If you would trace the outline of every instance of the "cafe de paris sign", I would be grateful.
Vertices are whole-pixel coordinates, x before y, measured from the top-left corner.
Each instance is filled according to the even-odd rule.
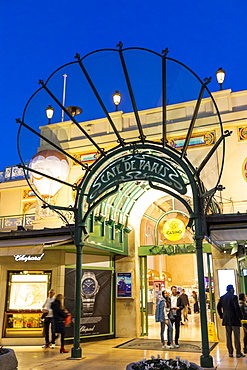
[[[87,198],[87,202],[90,204],[103,193],[109,189],[124,182],[145,180],[150,181],[157,182],[172,188],[183,195],[187,192],[186,186],[183,179],[175,167],[171,165],[168,161],[161,157],[158,157],[151,154],[135,153],[130,155],[126,155],[119,158],[112,163],[105,167],[92,183]]]

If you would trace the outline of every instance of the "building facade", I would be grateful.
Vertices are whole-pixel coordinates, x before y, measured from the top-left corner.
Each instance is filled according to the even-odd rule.
[[[82,279],[92,279],[96,291],[89,303],[87,296],[81,295],[82,304],[81,337],[136,337],[148,334],[148,316],[153,315],[158,294],[163,289],[169,289],[173,285],[183,288],[191,295],[192,290],[198,290],[198,281],[193,229],[187,228],[189,217],[185,206],[174,197],[159,190],[152,189],[143,181],[123,183],[116,194],[102,201],[88,219],[88,235],[83,248]],[[0,211],[1,231],[0,235],[1,303],[0,309],[1,345],[26,343],[31,336],[40,344],[43,340],[43,326],[41,318],[41,306],[50,287],[54,288],[56,292],[65,294],[65,303],[70,311],[74,310],[76,251],[73,241],[74,229],[73,213],[69,209],[56,212],[47,208],[42,208],[42,202],[29,187],[21,169],[14,166],[1,171],[0,196]],[[221,272],[228,271],[227,279],[233,279],[238,293],[247,291],[247,241],[246,225],[247,203],[247,109],[246,105],[247,91],[233,92],[229,90],[223,90],[213,94],[221,116],[224,131],[233,132],[226,140],[225,163],[221,181],[224,189],[214,195],[215,206],[208,210],[207,223],[207,234],[203,244],[204,260],[205,290],[210,288],[210,306],[213,311],[226,278]],[[78,184],[86,172],[77,162],[90,166],[100,155],[71,120],[40,126],[40,132],[45,138],[57,143],[76,160],[68,159],[69,171],[66,181],[71,184]],[[199,164],[221,135],[215,108],[210,98],[204,98],[201,103],[196,125],[188,146],[188,159]],[[187,129],[195,108],[196,101],[188,101],[167,106],[168,145],[179,150],[185,141]],[[103,118],[79,123],[97,142],[106,152],[114,146],[115,136],[108,120]],[[160,107],[138,112],[146,136],[153,141],[160,140],[162,111]],[[110,114],[118,131],[126,141],[138,136],[134,114],[117,111]],[[202,175],[206,188],[211,189],[220,173],[225,148],[221,143]],[[63,185],[48,201],[55,206],[73,207],[77,192],[71,187]],[[42,138],[37,152],[54,149]],[[74,337],[72,328],[67,331],[67,339]],[[191,194],[187,193],[184,198],[190,203]],[[216,316],[212,310],[211,318],[216,321]],[[218,335],[222,335],[218,324]]]

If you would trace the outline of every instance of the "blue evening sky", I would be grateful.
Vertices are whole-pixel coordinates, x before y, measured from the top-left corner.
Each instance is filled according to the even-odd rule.
[[[212,76],[212,81],[209,87],[212,92],[218,90],[218,85],[215,79],[215,72],[220,66],[227,72],[224,88],[234,91],[247,89],[247,75],[246,71],[247,49],[247,2],[243,0],[160,0],[153,1],[127,0],[122,1],[102,0],[1,0],[0,5],[1,64],[0,73],[1,128],[0,143],[0,170],[20,162],[17,152],[16,141],[18,126],[14,119],[21,118],[24,107],[30,97],[39,88],[38,79],[46,80],[53,71],[66,63],[73,62],[76,52],[82,56],[94,50],[104,48],[114,48],[121,39],[125,47],[144,47],[159,52],[168,46],[170,57],[176,59],[190,67],[201,79]],[[26,145],[30,144],[28,135]]]

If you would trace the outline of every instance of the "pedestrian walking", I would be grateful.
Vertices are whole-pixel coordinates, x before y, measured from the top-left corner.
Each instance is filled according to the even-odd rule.
[[[192,296],[194,300],[194,313],[196,313],[196,314],[200,312],[199,309],[198,297],[196,292],[194,291],[192,291]]]
[[[234,289],[233,285],[228,285],[226,289],[227,291],[226,295],[221,296],[219,301],[217,305],[217,310],[219,315],[222,320],[222,325],[225,326],[226,332],[226,343],[229,354],[229,357],[233,357],[232,333],[234,333],[234,340],[236,352],[236,358],[245,357],[245,355],[241,353],[240,338],[240,329],[242,316],[239,305],[238,301],[238,297],[234,293]]]
[[[179,343],[178,343],[180,331],[181,311],[184,307],[180,296],[178,295],[176,286],[172,286],[171,289],[172,293],[170,298],[171,300],[170,320],[173,327],[173,323],[175,326],[175,342],[174,347],[177,348],[179,347]]]
[[[160,335],[161,341],[163,348],[173,348],[173,344],[172,340],[173,334],[173,330],[170,319],[169,318],[169,314],[171,306],[168,296],[165,291],[162,291],[162,294],[156,306],[155,318],[156,322],[160,322]],[[166,324],[168,328],[168,334],[167,343],[165,346],[164,334],[165,328]]]
[[[43,316],[44,320],[45,342],[45,344],[41,347],[44,348],[49,348],[51,344],[51,348],[55,348],[55,334],[53,330],[53,312],[51,308],[52,301],[53,303],[55,299],[55,293],[54,289],[50,289],[48,293],[48,296],[42,307]],[[50,340],[50,331],[51,333],[51,343]]]
[[[57,333],[61,335],[61,344],[60,353],[68,353],[68,352],[64,347],[65,328],[65,324],[64,319],[68,316],[68,312],[69,311],[64,308],[64,298],[62,294],[58,294],[55,299],[53,303],[52,301],[51,307],[53,311],[53,322],[54,328],[53,326],[54,333]]]
[[[243,339],[244,343],[244,353],[247,353],[247,311],[246,296],[244,293],[240,293],[239,296],[239,300],[240,310],[242,315],[243,323],[243,329],[244,335]]]
[[[180,297],[182,301],[182,305],[183,303],[184,307],[182,311],[183,318],[184,322],[187,321],[188,321],[188,313],[189,301],[188,296],[185,292],[185,289],[182,289],[180,296]],[[181,319],[181,323],[183,326],[183,324]]]

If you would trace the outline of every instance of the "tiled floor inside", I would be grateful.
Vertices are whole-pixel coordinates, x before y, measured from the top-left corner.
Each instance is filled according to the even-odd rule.
[[[70,354],[59,354],[59,345],[54,349],[47,349],[45,350],[40,347],[35,346],[25,347],[10,347],[15,350],[19,365],[18,370],[54,370],[58,369],[108,370],[125,370],[127,364],[140,360],[144,358],[148,358],[152,355],[157,356],[159,353],[163,359],[175,358],[178,354],[182,358],[198,364],[200,364],[200,353],[180,353],[177,351],[172,352],[162,351],[134,350],[114,348],[118,345],[133,338],[115,338],[108,340],[84,343],[82,345],[84,358],[81,360],[72,360],[68,359]],[[233,369],[242,370],[247,369],[247,357],[238,359],[235,357],[230,359],[224,343],[219,343],[211,354],[214,360],[214,366],[221,370]],[[188,323],[181,327],[181,340],[200,340],[199,315],[190,315]],[[154,318],[150,316],[149,321],[149,338],[159,338],[159,324],[155,323]],[[71,345],[65,346],[70,352]]]

